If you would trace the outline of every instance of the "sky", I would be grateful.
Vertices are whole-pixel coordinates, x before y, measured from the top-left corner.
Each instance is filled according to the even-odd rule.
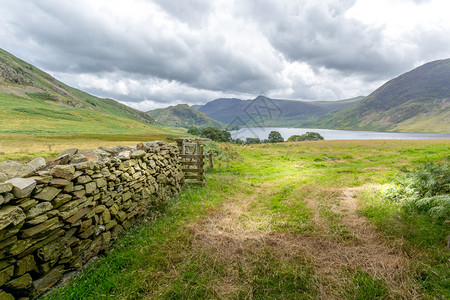
[[[181,103],[202,104],[218,98],[231,98],[252,99],[261,94],[273,98],[318,101],[329,101],[367,95],[387,81],[427,62],[450,57],[450,0],[188,0],[0,0],[0,47],[43,70],[67,84],[98,96],[112,98],[130,106],[144,111]]]

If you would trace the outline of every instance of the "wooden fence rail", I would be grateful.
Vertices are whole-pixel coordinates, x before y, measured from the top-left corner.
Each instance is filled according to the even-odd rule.
[[[185,174],[184,178],[186,183],[190,183],[204,185],[205,183],[205,166],[204,161],[203,146],[200,141],[190,142],[183,140],[179,143],[181,150],[180,158],[181,160],[182,170]]]

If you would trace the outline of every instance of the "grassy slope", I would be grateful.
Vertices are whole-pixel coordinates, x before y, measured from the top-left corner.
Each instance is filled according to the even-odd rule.
[[[442,107],[441,101],[429,101],[429,103],[423,103],[419,104],[411,101],[382,113],[378,113],[374,111],[365,116],[367,118],[362,117],[361,108],[361,104],[356,104],[355,106],[347,107],[339,111],[330,113],[324,116],[319,121],[311,123],[311,126],[319,128],[326,128],[356,130],[383,131],[412,132],[422,132],[445,133],[450,132],[450,128],[448,120],[450,119],[450,110],[446,104]],[[403,119],[397,123],[387,122],[378,122],[375,120],[381,120],[390,119],[413,113],[413,117]],[[425,112],[419,113],[416,112],[422,110]]]
[[[47,299],[150,298],[203,299],[207,298],[304,299],[331,298],[354,299],[409,298],[449,298],[449,254],[443,245],[450,228],[436,226],[424,218],[404,214],[394,205],[382,201],[378,194],[401,167],[418,165],[422,161],[441,159],[450,155],[449,141],[330,141],[256,145],[236,148],[242,157],[241,161],[223,162],[216,161],[216,169],[208,171],[206,188],[186,188],[180,197],[170,202],[163,216],[155,220],[148,219],[128,232],[116,242],[108,254],[88,267],[75,281],[49,295]],[[360,204],[355,207],[347,206],[350,198]],[[325,157],[339,159],[334,161],[326,160]],[[354,193],[354,198],[348,196],[349,192]]]
[[[345,129],[416,132],[429,132],[446,133],[450,132],[450,90],[449,86],[450,80],[450,58],[426,64],[389,81],[360,102],[352,106],[336,112],[329,113],[315,124],[319,127]]]
[[[92,114],[96,112],[150,124],[155,122],[143,112],[139,111],[117,102],[111,99],[99,98],[71,87],[57,80],[48,74],[37,68],[1,49],[0,50],[0,70],[2,71],[0,81],[0,96],[9,95],[14,95],[35,100],[42,100],[41,105],[56,106],[80,107],[88,111]],[[1,97],[2,107],[4,106],[3,97]],[[24,101],[18,98],[17,101]]]
[[[91,133],[119,133],[144,132],[155,127],[150,125],[134,120],[92,110],[73,107],[57,106],[50,105],[43,100],[36,97],[31,99],[9,94],[0,94],[0,102],[2,106],[2,116],[0,120],[0,133],[27,133],[36,134]]]
[[[191,126],[194,126],[202,128],[206,127],[211,126],[219,128],[226,128],[227,125],[221,122],[215,120],[209,117],[204,113],[200,112],[186,104],[181,104],[174,106],[170,106],[166,108],[161,109],[157,109],[147,112],[147,114],[158,122],[162,124],[170,126],[185,127],[187,128]]]
[[[134,144],[141,141],[156,139],[164,139],[168,136],[176,136],[184,134],[185,130],[165,127],[154,125],[154,121],[146,114],[109,99],[98,98],[76,89],[70,87],[58,81],[46,73],[0,49],[0,103],[1,107],[0,130],[0,160],[11,159],[24,160],[38,155],[46,157],[52,153],[66,149],[69,143],[79,143],[85,148],[94,148],[110,142],[116,145],[120,143]]]
[[[112,141],[115,145],[122,142],[133,143],[157,139],[165,139],[169,136],[179,136],[185,134],[185,130],[151,125],[126,118],[79,108],[47,105],[43,99],[30,99],[8,94],[0,94],[0,102],[2,106],[2,114],[0,120],[0,160],[11,159],[23,160],[37,155],[46,157],[45,151],[60,151],[66,149],[70,143],[81,143],[86,148],[94,148]]]
[[[24,161],[40,156],[46,158],[70,147],[74,144],[78,144],[83,149],[93,149],[100,146],[114,146],[119,144],[134,145],[140,142],[152,140],[164,140],[168,137],[187,135],[184,129],[164,127],[146,124],[135,120],[104,113],[78,108],[59,106],[51,106],[39,99],[30,99],[8,94],[0,94],[0,102],[2,106],[2,112],[0,120],[0,161],[11,159],[15,160]]]

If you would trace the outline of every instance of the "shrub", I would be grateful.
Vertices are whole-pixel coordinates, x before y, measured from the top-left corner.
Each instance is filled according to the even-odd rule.
[[[394,186],[387,191],[385,196],[392,201],[400,202],[406,211],[428,214],[434,221],[441,222],[450,219],[450,174],[449,161],[439,163],[427,162],[411,172],[406,171],[405,174],[396,177]]]
[[[207,154],[212,153],[214,158],[219,161],[221,162],[225,162],[227,163],[233,160],[237,160],[241,158],[238,152],[232,147],[231,147],[224,145],[220,145],[219,143],[215,142],[205,142],[204,144],[203,142],[204,148],[204,153]]]
[[[262,141],[258,138],[246,138],[245,144],[260,144],[261,142]]]
[[[239,145],[243,145],[244,143],[245,142],[241,139],[239,138],[237,138],[233,141],[232,142]]]
[[[287,142],[309,141],[311,141],[324,140],[323,135],[322,137],[319,133],[313,132],[306,132],[305,134],[301,135],[294,135],[288,138]]]

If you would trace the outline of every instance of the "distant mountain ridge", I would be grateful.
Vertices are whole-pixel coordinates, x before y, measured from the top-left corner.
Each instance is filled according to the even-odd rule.
[[[300,127],[317,120],[322,116],[332,111],[344,108],[358,102],[363,98],[362,96],[340,101],[322,101],[314,102],[291,100],[272,99],[264,96],[259,96],[252,100],[244,100],[236,98],[220,98],[207,103],[201,106],[195,106],[198,111],[203,112],[213,119],[229,124],[235,124],[241,126],[259,126]]]
[[[360,102],[352,106],[339,111],[327,114],[314,125],[321,127],[328,128],[388,131],[433,132],[450,133],[450,58],[427,63],[401,75],[387,82]]]
[[[152,110],[147,112],[148,115],[156,121],[164,125],[180,127],[187,127],[194,126],[203,128],[206,127],[211,126],[219,128],[226,128],[227,125],[223,123],[208,117],[205,113],[198,111],[186,104],[179,104],[174,106],[170,106],[166,108]]]

